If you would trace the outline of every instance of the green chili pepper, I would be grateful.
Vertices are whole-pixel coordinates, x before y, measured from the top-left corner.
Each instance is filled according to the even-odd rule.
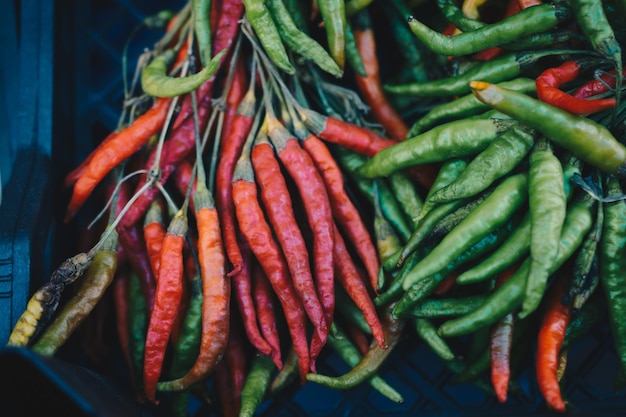
[[[475,295],[461,298],[427,299],[422,301],[412,309],[410,313],[413,317],[420,318],[437,318],[463,315],[472,311],[483,303],[486,299],[486,295]]]
[[[589,333],[598,324],[605,314],[606,308],[606,301],[601,297],[594,296],[577,311],[572,317],[567,327],[561,350],[563,351]]]
[[[379,199],[375,199],[374,208],[374,232],[378,255],[382,263],[379,275],[379,281],[377,284],[377,290],[383,289],[385,283],[380,281],[380,275],[382,274],[384,280],[384,272],[391,269],[385,265],[389,259],[394,259],[401,249],[402,245],[399,237],[392,226],[384,216],[380,206]],[[395,268],[397,261],[393,261],[393,270]]]
[[[432,195],[439,190],[453,182],[457,178],[458,178],[468,165],[468,161],[466,159],[458,158],[451,158],[442,163],[442,165],[433,184],[426,195],[420,215],[415,221],[419,222],[431,209],[432,209],[439,204],[432,202]]]
[[[568,297],[571,301],[572,309],[575,311],[583,307],[585,303],[594,292],[599,282],[598,247],[602,234],[604,212],[602,204],[598,204],[596,212],[595,222],[593,227],[586,237],[575,259],[573,269],[573,276],[568,293]]]
[[[194,31],[198,45],[198,49],[200,53],[201,63],[203,67],[208,66],[211,59],[211,30],[209,17],[211,12],[211,0],[192,0],[192,5],[194,25]]]
[[[407,220],[403,210],[395,195],[385,181],[381,179],[375,179],[373,182],[377,194],[378,192],[381,207],[384,214],[387,219],[398,233],[403,242],[406,242],[409,238],[411,234],[412,228]]]
[[[354,367],[358,365],[363,356],[350,340],[348,335],[333,322],[331,332],[328,339],[329,346],[350,366]],[[382,395],[394,402],[399,403],[404,403],[404,398],[382,378],[375,374],[367,382],[377,391]]]
[[[396,262],[396,267],[402,265],[408,257],[418,249],[440,221],[460,207],[465,203],[465,199],[456,201],[440,205],[432,210],[424,217],[420,221],[408,240],[404,245],[401,251],[395,260]]]
[[[491,186],[495,181],[511,172],[525,157],[533,146],[534,140],[533,134],[517,124],[498,137],[484,150],[472,160],[464,171],[455,181],[431,195],[432,201],[441,203],[459,199],[469,198]]]
[[[530,249],[530,229],[531,225],[529,212],[527,212],[518,227],[514,229],[511,235],[489,256],[477,265],[462,273],[457,278],[457,283],[462,284],[466,284],[479,282],[488,279],[501,272],[526,256]],[[568,201],[573,195],[573,188],[570,183],[570,179],[576,174],[581,174],[581,161],[573,155],[569,155],[563,169],[565,191]]]
[[[268,56],[275,65],[290,75],[295,74],[295,69],[290,61],[277,29],[263,0],[243,0],[245,11],[245,15],[250,24],[253,28],[259,40]]]
[[[461,222],[477,207],[485,200],[492,190],[487,190],[474,198],[467,200],[461,200],[465,203],[452,212],[448,214],[436,223],[426,238],[428,242],[438,242],[457,226]],[[437,210],[436,208],[433,212]]]
[[[626,176],[626,147],[617,141],[607,128],[587,118],[574,115],[521,93],[507,90],[492,84],[477,81],[471,83],[471,88],[480,100],[500,111],[511,116],[527,126],[540,132],[553,142],[572,152],[581,159],[609,174],[621,176]]]
[[[476,154],[486,148],[494,139],[511,126],[511,122],[493,119],[485,120],[463,120],[450,122],[432,129],[415,137],[404,140],[378,152],[358,169],[358,174],[365,178],[371,178],[382,177],[405,168],[418,165],[444,161],[451,158],[465,157]]]
[[[251,368],[246,378],[241,394],[241,400],[240,417],[253,417],[264,398],[269,386],[271,375],[275,367],[274,363],[269,356],[256,354],[252,360]]]
[[[345,35],[347,26],[344,0],[318,0],[317,2],[320,13],[324,22],[330,54],[338,65],[343,70],[345,62]]]
[[[462,11],[453,0],[437,0],[437,6],[447,20],[455,26],[464,32],[470,32],[481,28],[485,26],[485,23],[469,18],[464,15]]]
[[[265,4],[275,24],[280,36],[287,46],[304,58],[312,61],[323,70],[327,72],[335,77],[339,78],[343,75],[343,71],[339,68],[333,59],[323,47],[315,40],[299,29],[289,11],[282,0],[266,0]]]
[[[417,191],[413,181],[404,172],[398,171],[391,174],[388,178],[390,187],[407,217],[412,220],[413,225],[412,230],[417,226],[415,220],[419,215],[423,206],[423,202]]]
[[[368,351],[363,357],[359,363],[352,368],[349,372],[338,377],[333,377],[317,374],[307,374],[306,379],[334,389],[349,389],[354,387],[374,376],[381,366],[398,343],[405,325],[404,320],[394,320],[390,313],[384,311],[381,315],[381,322],[383,326],[387,347],[384,349],[380,347],[376,341],[373,341]]]
[[[298,378],[298,358],[294,349],[290,349],[281,369],[271,382],[267,393],[267,397],[274,397],[279,394]]]
[[[566,213],[567,202],[563,182],[564,175],[561,163],[557,157],[553,154],[552,149],[547,139],[541,138],[537,142],[530,156],[529,179],[528,189],[531,226],[530,256],[531,260],[530,268],[526,285],[525,296],[519,316],[523,318],[527,316],[537,308],[543,296],[552,266],[557,256],[558,244]]]
[[[368,160],[368,157],[346,149],[336,145],[333,149],[339,163],[344,169],[344,171],[352,180],[365,197],[373,204],[376,198],[379,198],[381,210],[386,219],[391,223],[396,231],[404,242],[408,239],[411,233],[411,228],[397,200],[385,181],[379,180],[375,182],[361,177],[357,172],[358,168]]]
[[[527,258],[520,266],[516,273],[488,297],[484,304],[472,312],[461,317],[444,322],[438,330],[439,334],[444,337],[453,337],[471,333],[482,327],[488,326],[503,318],[507,314],[514,311],[522,305],[531,259]],[[586,234],[593,225],[593,217],[591,211],[593,201],[590,196],[574,203],[568,208],[558,247],[558,256],[549,273],[555,272],[580,246]]]
[[[171,77],[167,75],[167,71],[168,67],[175,55],[175,51],[170,49],[155,58],[142,70],[141,79],[142,88],[145,93],[151,96],[158,97],[173,97],[182,95],[190,92],[194,90],[215,74],[227,49],[224,49],[216,54],[208,63],[204,68],[197,73],[183,77]]]
[[[505,238],[509,235],[511,230],[516,223],[514,219],[506,223],[506,225],[495,230],[457,257],[440,272],[435,274],[421,279],[407,290],[402,297],[395,305],[392,314],[399,317],[409,314],[411,310],[426,297],[432,294],[442,280],[454,272],[460,267],[488,253],[492,252],[494,247],[498,247]],[[422,259],[420,255],[418,261]]]
[[[134,273],[131,273],[129,280],[129,292],[128,296],[129,308],[129,315],[130,347],[133,367],[137,376],[143,374],[144,353],[146,336],[148,324],[149,316],[147,303],[138,278]],[[137,392],[142,392],[141,386],[135,387]]]
[[[621,48],[615,37],[615,34],[611,25],[608,20],[603,7],[603,2],[599,0],[572,0],[571,4],[576,21],[585,35],[591,43],[594,50],[606,57],[613,60],[617,66],[621,67]],[[621,75],[621,70],[616,72]]]
[[[303,32],[308,33],[308,27],[309,23],[307,18],[304,16],[309,16],[310,10],[304,8],[309,4],[298,0],[285,0],[284,3],[293,19],[297,27]]]
[[[362,77],[366,77],[367,73],[363,62],[361,54],[360,54],[352,28],[350,24],[346,24],[345,43],[345,52],[346,58],[348,62],[355,72]]]
[[[77,292],[65,303],[52,322],[47,326],[38,340],[31,348],[35,352],[45,356],[53,356],[64,344],[89,315],[104,295],[107,289],[113,280],[117,266],[117,249],[118,243],[117,232],[112,230],[100,249],[95,255],[92,262],[81,281]]]
[[[383,306],[389,304],[397,299],[401,296],[403,291],[402,286],[402,282],[405,276],[419,261],[427,252],[425,248],[419,251],[412,253],[402,265],[391,283],[385,291],[377,296],[374,300],[375,306]]]
[[[485,200],[473,211],[430,252],[404,279],[403,288],[407,290],[420,279],[434,274],[442,270],[458,256],[478,242],[494,230],[502,226],[527,199],[527,188],[528,180],[526,174],[517,174],[504,179]]]
[[[514,41],[526,36],[544,32],[566,20],[571,16],[570,6],[566,1],[549,4],[543,4],[527,8],[495,23],[486,25],[470,32],[466,32],[453,36],[446,36],[430,28],[413,17],[408,17],[408,23],[413,33],[434,52],[442,55],[455,56],[469,55],[484,49],[503,45]]]
[[[203,296],[202,291],[202,282],[201,278],[198,274],[193,280],[191,284],[191,291],[189,303],[177,342],[174,347],[170,372],[170,378],[175,379],[184,376],[192,367],[200,349],[201,335],[202,311]]]
[[[490,107],[479,100],[472,94],[468,94],[460,98],[438,105],[416,121],[412,126],[407,137],[413,137],[424,132],[430,128],[442,122],[447,122],[481,114],[490,109]],[[520,77],[510,81],[503,82],[498,84],[504,88],[522,92],[526,94],[530,94],[536,92],[536,85],[535,80],[527,78]]]
[[[457,283],[462,284],[468,284],[480,282],[491,278],[523,258],[529,253],[531,224],[529,212],[526,212],[520,224],[515,228],[507,239],[493,252],[485,259],[477,265],[470,269],[460,274],[457,278]]]
[[[604,291],[614,343],[615,349],[621,365],[622,371],[626,370],[626,323],[624,319],[626,312],[626,287],[624,271],[626,271],[626,220],[626,201],[621,200],[603,204],[603,212],[604,218],[600,246],[599,266],[600,270],[600,281]],[[606,193],[608,197],[622,196],[623,192],[620,184],[617,179],[610,177],[607,180]]]
[[[438,335],[435,325],[429,320],[425,318],[418,318],[414,320],[416,332],[419,337],[430,346],[430,347],[439,357],[445,361],[451,361],[455,359],[455,355],[445,340]]]
[[[372,335],[372,330],[365,319],[363,313],[354,303],[352,299],[348,296],[343,288],[338,287],[335,291],[336,303],[335,303],[337,312],[339,312],[343,318],[355,326],[364,333],[368,335]]]
[[[397,94],[403,94],[424,97],[440,97],[464,95],[471,92],[469,83],[474,80],[482,80],[496,83],[517,78],[523,71],[536,63],[539,59],[549,56],[576,52],[578,51],[549,49],[551,50],[529,51],[506,54],[483,63],[462,74],[431,81],[413,83],[401,85],[386,85],[384,90]]]
[[[452,383],[457,384],[464,383],[476,380],[485,372],[489,369],[491,361],[490,362],[489,328],[483,328],[477,330],[473,335],[468,349],[467,358],[467,365],[463,369],[452,381]]]
[[[345,12],[347,17],[350,17],[356,14],[360,11],[366,9],[374,0],[349,0],[345,5]]]

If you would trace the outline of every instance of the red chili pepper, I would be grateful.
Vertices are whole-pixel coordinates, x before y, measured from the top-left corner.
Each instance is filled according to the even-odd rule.
[[[363,97],[364,102],[369,105],[373,118],[383,126],[390,137],[399,140],[404,140],[409,132],[409,128],[401,117],[387,99],[383,90],[380,80],[376,41],[374,31],[370,24],[355,28],[354,35],[357,47],[362,59],[366,73],[366,77],[355,73],[355,78],[356,84]],[[366,23],[370,23],[368,18]]]
[[[273,237],[271,229],[265,220],[263,209],[258,201],[257,188],[250,159],[250,146],[246,146],[235,167],[232,183],[233,200],[240,229],[247,242],[270,282],[281,304],[290,333],[293,347],[298,357],[298,365],[302,382],[310,367],[310,360],[306,332],[306,321],[302,306],[291,283],[287,266],[279,247]]]
[[[433,294],[438,295],[442,295],[446,293],[453,287],[456,282],[456,279],[459,274],[457,271],[451,273],[447,276],[441,281],[439,283],[435,289],[434,288]]]
[[[144,390],[148,400],[155,402],[157,382],[161,374],[166,348],[169,342],[174,321],[182,295],[183,277],[183,251],[184,237],[187,231],[187,221],[184,211],[179,211],[169,224],[163,243],[154,306],[151,313],[146,338],[144,361]]]
[[[216,172],[216,203],[220,216],[223,237],[227,255],[232,267],[229,275],[237,274],[242,268],[243,260],[237,241],[237,230],[234,205],[232,199],[232,177],[236,161],[240,154],[247,136],[251,129],[254,118],[255,99],[253,86],[252,82],[248,91],[238,106],[237,111],[231,122],[225,125],[219,161]]]
[[[239,415],[238,408],[238,402],[236,401],[234,393],[232,389],[233,383],[228,364],[224,361],[220,361],[215,368],[214,378],[214,385],[218,395],[219,401],[219,407],[222,417],[236,417]]]
[[[311,358],[316,359],[327,340],[328,330],[332,323],[335,299],[334,292],[334,264],[333,260],[334,234],[334,224],[330,202],[325,185],[313,161],[306,151],[301,147],[297,139],[274,117],[268,117],[268,134],[272,143],[275,147],[280,160],[294,182],[297,188],[305,210],[308,223],[313,235],[313,253],[314,275],[317,285],[317,291],[323,310],[327,326],[326,333],[319,331],[313,334],[311,345]]]
[[[380,266],[376,248],[369,232],[359,212],[346,192],[344,185],[343,173],[326,145],[314,135],[310,135],[302,141],[303,146],[313,160],[324,181],[330,200],[333,215],[353,246],[366,269],[372,288],[376,288],[377,277]]]
[[[367,156],[372,156],[381,150],[396,144],[398,141],[391,139],[385,139],[369,129],[346,122],[333,117],[323,115],[312,110],[299,107],[298,111],[307,128],[316,136],[328,142],[333,143]]]
[[[308,249],[293,209],[293,204],[287,184],[275,155],[274,149],[265,136],[261,136],[256,139],[251,152],[251,156],[257,184],[259,185],[261,199],[270,224],[280,245],[289,269],[295,291],[299,297],[320,341],[327,340],[329,330],[322,305],[316,289],[310,264]],[[285,159],[284,150],[278,149],[281,159]],[[315,257],[315,266],[319,260]],[[287,167],[290,173],[292,169]]]
[[[241,252],[243,262],[242,267],[239,272],[232,277],[234,283],[235,291],[234,291],[236,299],[243,322],[245,331],[249,341],[258,351],[265,355],[270,355],[272,352],[272,348],[260,332],[254,301],[252,297],[252,268],[253,256],[247,242],[240,235],[238,246]]]
[[[372,300],[363,281],[358,271],[351,258],[351,256],[338,229],[335,226],[334,249],[334,256],[337,279],[358,308],[362,311],[365,319],[372,331],[374,338],[381,348],[386,349],[386,344],[383,329]]]
[[[96,152],[94,150],[75,168],[70,172],[66,175],[64,184],[66,187],[70,187],[74,185],[77,180],[82,176],[93,157]],[[109,146],[108,143],[112,141],[116,137],[118,133],[117,131],[113,131],[102,140],[96,149],[101,148],[105,146]]]
[[[580,87],[571,95],[574,97],[580,99],[586,99],[594,96],[599,94],[606,93],[610,88],[614,89],[616,86],[616,76],[615,78],[616,70],[610,70],[605,74],[600,77],[599,76],[600,80],[596,79],[591,80]],[[626,69],[623,70],[623,75],[626,76]]]
[[[512,338],[514,327],[514,318],[513,313],[509,313],[503,318],[494,324],[490,330],[490,351],[491,373],[491,379],[493,387],[499,402],[504,403],[507,398],[508,389],[511,371],[510,366],[512,342]],[[519,267],[519,263],[516,263],[498,275],[496,282],[496,289],[498,288],[512,276],[515,274]]]
[[[166,233],[166,227],[163,219],[162,204],[159,200],[155,200],[152,204],[146,215],[144,223],[143,232],[144,239],[146,246],[146,250],[148,254],[154,275],[154,276],[158,276],[161,249],[164,237]]]
[[[222,130],[226,136],[228,142],[232,139],[228,136],[231,129],[232,123],[235,116],[238,112],[238,108],[244,97],[247,92],[247,86],[250,78],[248,76],[245,65],[245,60],[240,57],[237,61],[230,85],[226,96],[225,105],[225,112]],[[225,83],[229,79],[225,78]]]
[[[590,114],[615,107],[616,102],[615,99],[603,99],[591,100],[579,99],[560,90],[559,86],[574,80],[579,76],[581,68],[577,61],[567,61],[557,67],[550,68],[541,73],[536,79],[537,91],[537,97],[541,100],[547,103],[577,115]]]
[[[248,371],[248,357],[246,349],[245,341],[242,334],[239,321],[231,322],[227,347],[223,363],[227,365],[230,377],[230,384],[229,389],[234,400],[235,415],[239,414],[241,395],[245,382]]]
[[[225,258],[223,249],[219,219],[213,200],[202,174],[198,179],[197,190],[194,199],[196,209],[195,213],[198,235],[197,248],[198,258],[202,280],[203,295],[202,312],[202,327],[199,354],[191,369],[181,378],[159,384],[159,389],[165,391],[177,391],[189,388],[193,384],[206,379],[215,368],[225,351],[228,339],[230,316],[231,283],[225,272]],[[199,173],[204,174],[203,168],[199,168]]]
[[[115,310],[117,335],[121,351],[128,370],[132,386],[136,386],[137,377],[133,362],[130,344],[129,312],[129,306],[128,289],[130,276],[128,273],[128,269],[118,262],[118,266],[115,280],[113,284],[113,298]]]
[[[370,343],[367,336],[359,327],[348,321],[344,325],[345,328],[352,341],[362,355],[364,355],[368,352]]]
[[[520,9],[523,10],[529,7],[542,4],[542,1],[540,0],[517,0],[518,4]]]
[[[154,303],[156,275],[153,271],[150,258],[148,254],[143,236],[143,230],[137,224],[131,228],[122,230],[118,226],[117,230],[118,234],[119,246],[127,256],[132,269],[135,273],[138,279],[148,307],[148,311],[151,311]],[[120,185],[117,196],[116,209],[116,213],[119,213],[126,204],[130,198],[130,186],[126,181]],[[113,193],[114,187],[110,185],[109,192],[109,196]]]
[[[562,397],[557,374],[559,363],[559,354],[571,316],[571,306],[562,304],[563,295],[568,291],[568,279],[571,275],[566,272],[560,275],[549,290],[547,310],[543,317],[538,336],[538,343],[536,361],[536,372],[539,389],[549,406],[556,411],[565,412],[566,405]]]
[[[132,155],[147,142],[149,138],[162,128],[172,99],[157,98],[151,109],[139,117],[130,125],[116,135],[104,145],[95,149],[92,155],[88,157],[89,161],[84,171],[74,184],[72,196],[68,205],[64,221],[69,222],[91,194],[94,189],[106,176],[112,170],[120,163]]]
[[[282,362],[281,347],[274,304],[275,304],[275,298],[270,284],[262,268],[255,262],[252,269],[253,286],[252,290],[256,308],[257,316],[261,332],[266,340],[272,348],[271,356],[278,369],[282,369]]]
[[[186,195],[188,191],[189,184],[193,177],[193,166],[191,162],[185,159],[178,167],[174,173],[174,180],[176,187],[182,196]],[[189,206],[192,211],[195,211],[195,207],[192,198],[189,203]],[[195,181],[192,185],[191,195],[195,195],[196,187]]]

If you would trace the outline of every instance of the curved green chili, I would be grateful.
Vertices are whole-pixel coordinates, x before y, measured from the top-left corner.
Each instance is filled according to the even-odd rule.
[[[387,347],[384,349],[380,347],[376,341],[373,341],[368,351],[357,365],[352,368],[349,372],[338,377],[331,377],[318,374],[307,374],[306,379],[334,389],[349,389],[374,376],[382,364],[388,357],[400,340],[405,324],[404,320],[395,320],[387,310],[381,314],[381,322],[383,325]]]
[[[528,257],[520,266],[514,275],[488,297],[484,304],[469,314],[444,322],[440,327],[438,331],[442,337],[453,337],[471,333],[480,328],[491,325],[501,319],[507,314],[519,308],[523,301],[531,261]],[[558,257],[549,272],[553,273],[577,250],[593,223],[591,208],[594,202],[590,197],[586,197],[574,203],[568,208],[558,247]]]
[[[531,35],[544,32],[566,20],[572,15],[568,2],[556,2],[543,4],[527,8],[515,14],[495,23],[486,25],[473,31],[451,36],[444,35],[430,28],[411,16],[408,19],[408,23],[413,33],[433,51],[441,55],[458,56],[473,54],[486,48],[500,46]]]
[[[253,417],[264,398],[269,386],[271,375],[275,367],[274,363],[270,357],[265,355],[256,354],[252,360],[251,368],[246,378],[241,394],[241,398],[240,417]]]
[[[275,24],[263,0],[243,0],[245,11],[245,16],[254,30],[260,42],[271,61],[280,69],[291,75],[295,73],[295,69],[290,61]]]
[[[356,367],[362,358],[361,354],[354,344],[350,340],[349,336],[333,322],[330,336],[329,334],[328,343],[333,350],[351,367]],[[405,402],[402,396],[382,378],[379,375],[375,374],[366,382],[382,395],[394,402],[399,403]]]
[[[595,122],[588,118],[574,115],[519,92],[508,90],[486,82],[473,81],[470,85],[475,95],[482,101],[533,129],[539,131],[552,141],[573,153],[581,159],[609,174],[617,175],[622,177],[626,176],[626,147],[619,142],[606,127]]]
[[[208,66],[211,59],[211,31],[210,22],[211,6],[212,0],[192,0],[192,7],[194,31],[196,38],[202,66],[204,67]]]
[[[485,149],[494,139],[511,126],[511,122],[498,119],[489,119],[485,120],[463,120],[450,122],[432,129],[420,135],[400,142],[378,152],[358,169],[358,174],[365,178],[373,178],[386,176],[396,171],[413,166],[418,165],[444,161],[448,159],[468,156],[476,154]]]
[[[318,0],[317,3],[323,20],[330,52],[331,55],[342,70],[345,64],[345,35],[347,26],[344,0]]]
[[[391,174],[388,178],[389,184],[392,191],[396,197],[401,207],[408,218],[412,221],[413,225],[412,229],[414,229],[416,225],[415,220],[419,215],[423,206],[423,202],[422,199],[418,193],[414,183],[405,172],[398,171]]]
[[[459,199],[468,198],[482,191],[491,185],[498,179],[510,173],[526,156],[534,144],[534,135],[522,126],[516,125],[498,137],[484,150],[477,155],[468,165],[466,169],[454,182],[434,193],[431,197],[432,201],[441,203]]]
[[[343,72],[337,64],[324,48],[315,40],[299,29],[289,11],[282,0],[266,0],[265,4],[271,16],[282,39],[289,48],[304,58],[312,61],[323,70],[337,78],[342,76]]]
[[[452,351],[445,340],[438,335],[436,326],[429,320],[425,318],[417,318],[414,322],[414,326],[417,334],[423,341],[427,343],[432,350],[442,359],[445,361],[450,361],[454,360],[456,356]]]
[[[429,190],[424,200],[424,204],[418,219],[414,220],[418,222],[431,210],[439,204],[432,201],[432,196],[434,193],[448,185],[458,178],[468,165],[468,160],[461,158],[451,158],[443,162],[433,184]]]
[[[516,222],[514,220],[507,222],[505,226],[496,229],[457,257],[441,271],[433,275],[420,279],[417,283],[412,285],[397,302],[393,309],[392,314],[398,317],[410,314],[410,310],[426,297],[432,294],[442,280],[454,273],[460,267],[488,253],[492,252],[494,247],[498,247],[509,234]],[[415,263],[416,265],[422,257],[419,257]]]
[[[528,189],[531,226],[530,257],[531,261],[522,308],[519,314],[520,319],[526,317],[537,308],[544,294],[549,274],[557,255],[558,245],[566,213],[567,202],[563,180],[564,176],[561,163],[554,153],[547,139],[542,138],[537,141],[529,158],[529,182]]]
[[[626,323],[624,319],[626,312],[626,285],[624,273],[626,269],[626,220],[626,200],[620,200],[609,203],[603,203],[604,218],[601,238],[599,263],[601,284],[604,290],[615,349],[621,365],[622,371],[626,370]],[[618,179],[609,177],[607,180],[606,193],[608,197],[624,195]]]
[[[424,132],[434,126],[441,123],[478,115],[486,111],[491,108],[479,100],[472,94],[468,94],[460,98],[438,105],[417,120],[412,126],[407,137],[413,137]],[[504,82],[497,84],[505,88],[529,94],[536,92],[536,85],[535,80],[529,78],[519,77],[513,80]]]
[[[364,65],[363,60],[357,45],[356,39],[354,33],[350,24],[346,24],[345,43],[345,52],[346,58],[348,62],[355,72],[359,75],[363,77],[367,77],[367,72]]]
[[[471,312],[483,303],[486,299],[486,295],[481,294],[464,297],[452,298],[430,299],[423,300],[419,303],[410,311],[410,315],[416,318],[438,318],[463,315]]]
[[[580,52],[588,53],[588,51],[579,51],[548,49],[549,50],[529,51],[506,54],[480,64],[459,75],[442,78],[437,80],[411,83],[400,85],[384,85],[385,90],[391,93],[402,94],[424,97],[438,97],[464,95],[471,92],[469,85],[471,81],[478,79],[495,83],[515,79],[526,69],[532,66],[541,58],[549,56]]]
[[[150,96],[159,97],[176,97],[193,91],[215,74],[220,65],[221,59],[228,49],[224,49],[215,55],[203,69],[197,73],[183,77],[172,77],[167,75],[167,71],[169,64],[173,59],[175,55],[175,51],[171,50],[167,50],[160,55],[156,57],[142,70],[141,77],[141,83],[143,91]]]
[[[406,291],[415,283],[421,279],[437,273],[442,270],[458,256],[478,242],[494,230],[502,226],[527,199],[527,188],[528,180],[526,174],[517,174],[507,178],[500,183],[489,196],[456,227],[425,257],[413,269],[405,278],[403,282],[403,287]]]

